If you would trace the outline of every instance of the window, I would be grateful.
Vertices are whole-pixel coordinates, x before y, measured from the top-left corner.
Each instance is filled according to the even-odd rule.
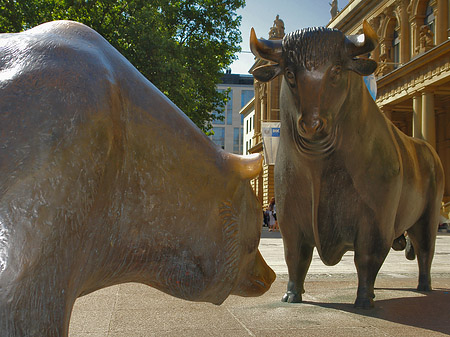
[[[239,129],[240,138],[239,147],[239,153],[242,154],[243,152],[243,129],[241,126]]]
[[[225,128],[223,127],[214,127],[213,130],[214,133],[212,137],[212,141],[217,145],[224,149],[225,145]]]
[[[448,20],[447,25],[447,35],[450,39],[450,0],[448,0],[447,9],[448,18],[446,19]]]
[[[241,128],[237,127],[239,128],[234,128],[233,147],[233,153],[238,154],[242,153],[241,152],[241,148],[240,135],[240,130]]]
[[[254,90],[242,90],[241,93],[241,108],[243,107],[253,98],[254,94]]]
[[[216,124],[223,125],[225,124],[224,120],[220,120],[217,118],[215,118],[212,122],[212,124]],[[223,108],[220,108],[215,112],[216,116],[224,116],[224,112]],[[224,93],[225,90],[223,89],[218,89],[218,92],[223,93]]]
[[[430,29],[434,36],[435,34],[435,18],[433,9],[430,5],[430,0],[427,5],[426,11],[425,14],[424,24],[429,26]],[[433,44],[435,43],[435,39],[433,35]]]
[[[233,109],[233,91],[230,91],[228,95],[228,100],[226,104],[226,117],[227,125],[232,125]]]
[[[221,120],[217,118],[215,118],[212,123],[213,124],[218,124],[222,125],[224,124],[224,120]],[[219,110],[215,112],[216,116],[223,116],[223,110]]]
[[[392,46],[393,48],[393,55],[394,69],[395,69],[399,66],[400,58],[400,39],[396,30],[394,30]]]

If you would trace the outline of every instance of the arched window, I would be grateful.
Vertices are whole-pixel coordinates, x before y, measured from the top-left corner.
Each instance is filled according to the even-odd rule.
[[[394,63],[394,69],[395,69],[399,66],[400,58],[400,38],[399,38],[397,30],[394,30],[392,44],[392,59]]]
[[[433,9],[430,5],[430,0],[427,4],[424,21],[424,24],[428,26],[433,34],[433,43],[435,43],[434,34],[435,36],[435,18]]]
[[[447,36],[450,37],[450,0],[448,0],[447,9],[448,18],[446,19],[448,20],[447,23]]]

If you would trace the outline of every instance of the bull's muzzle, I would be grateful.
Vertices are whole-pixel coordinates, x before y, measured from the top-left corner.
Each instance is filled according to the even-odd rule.
[[[231,294],[248,297],[251,296],[259,296],[265,293],[269,289],[271,285],[274,281],[276,277],[275,273],[267,264],[258,250],[254,261],[254,265],[249,274],[245,279],[241,281]]]
[[[298,130],[300,134],[301,135],[307,138],[309,138],[323,131],[325,127],[325,123],[324,119],[320,118],[317,118],[310,121],[306,121],[305,119],[301,118],[298,122]]]
[[[325,131],[326,127],[326,120],[322,118],[318,117],[313,119],[308,120],[304,118],[300,118],[298,121],[298,132],[301,137],[308,139],[318,139],[322,138],[327,135]]]

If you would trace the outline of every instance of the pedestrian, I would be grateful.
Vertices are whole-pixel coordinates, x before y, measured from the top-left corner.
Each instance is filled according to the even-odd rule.
[[[266,210],[263,210],[263,226],[269,227],[270,219],[267,208]]]
[[[269,224],[269,231],[277,231],[279,230],[278,223],[276,215],[276,208],[275,199],[276,198],[272,197],[269,204],[267,209],[269,214],[270,219]]]

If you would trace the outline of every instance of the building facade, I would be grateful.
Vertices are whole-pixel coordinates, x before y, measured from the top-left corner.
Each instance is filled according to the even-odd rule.
[[[379,38],[379,45],[369,56],[379,63],[375,75],[376,75],[378,91],[376,102],[384,114],[401,130],[407,135],[423,139],[430,143],[437,151],[443,164],[446,177],[444,200],[450,202],[450,39],[450,0],[353,0],[329,22],[328,27],[337,28],[348,35],[362,33],[362,20],[367,20],[375,30]]]
[[[218,85],[217,90],[222,91],[229,90],[228,96],[228,100],[225,107],[222,112],[224,119],[222,120],[216,120],[211,124],[213,125],[211,138],[216,144],[224,149],[228,152],[236,154],[243,154],[243,118],[238,112],[254,97],[253,82],[253,76],[249,75],[232,74],[228,71],[222,78],[222,83]]]
[[[244,154],[263,153],[262,123],[269,122],[279,122],[279,96],[281,81],[282,77],[278,77],[269,82],[265,83],[254,80],[254,90],[255,96],[241,112],[244,120]],[[263,206],[267,206],[274,195],[274,164],[265,160],[263,166],[262,174],[251,182],[251,183],[258,198]],[[277,14],[272,27],[270,29],[268,36],[270,40],[282,39],[285,34],[284,23]],[[255,63],[249,71],[251,73],[254,68],[269,63],[268,61],[257,59]],[[249,126],[247,129],[247,122]]]

